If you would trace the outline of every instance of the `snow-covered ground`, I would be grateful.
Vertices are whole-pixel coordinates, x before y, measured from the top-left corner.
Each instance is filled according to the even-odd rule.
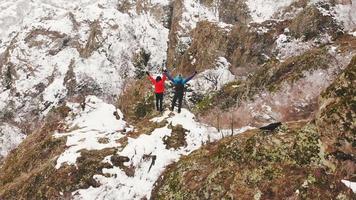
[[[10,151],[18,146],[26,137],[21,131],[21,130],[14,126],[4,123],[6,124],[0,124],[0,161],[1,159],[1,158],[6,156]]]
[[[267,20],[271,19],[275,13],[276,13],[281,9],[286,7],[290,5],[295,1],[293,0],[247,0],[246,3],[250,11],[250,14],[254,22],[260,23]]]
[[[326,32],[324,35],[320,35],[319,37],[312,40],[307,41],[303,41],[302,37],[297,39],[290,36],[288,35],[289,31],[287,28],[284,33],[279,35],[277,38],[275,42],[276,46],[274,50],[274,52],[278,55],[275,57],[281,61],[282,61],[290,57],[296,56],[300,55],[313,48],[316,47],[320,46],[322,44],[326,44],[331,43],[331,36],[329,36]]]
[[[356,193],[356,182],[352,182],[347,180],[341,180],[341,182],[345,184],[345,185],[351,189],[352,189],[353,192]]]
[[[221,89],[224,85],[234,80],[235,80],[235,76],[233,75],[229,69],[231,65],[224,57],[219,57],[216,61],[215,68],[206,70],[198,74],[193,80],[189,82],[192,87],[193,91],[197,92],[201,94],[205,94],[212,91],[216,91]]]
[[[324,15],[331,16],[342,25],[345,31],[351,31],[356,29],[356,11],[355,13],[356,7],[356,0],[344,1],[339,2],[341,3],[335,4],[333,7],[332,5],[328,11],[319,5],[317,4],[324,1],[320,0],[313,0],[312,2],[317,5],[317,7]]]
[[[152,69],[163,64],[166,59],[168,29],[164,27],[162,22],[155,17],[149,11],[136,14],[135,7],[127,13],[123,13],[116,9],[117,5],[117,0],[82,0],[78,1],[58,0],[38,0],[34,1],[12,0],[0,0],[0,75],[0,120],[5,113],[13,113],[13,120],[17,123],[26,123],[33,118],[32,113],[38,113],[39,118],[43,119],[50,110],[60,102],[64,102],[70,95],[83,95],[94,94],[109,102],[113,102],[120,93],[126,81],[134,76],[135,68],[134,64],[136,55],[143,51],[151,56],[146,67]],[[91,48],[88,39],[92,32],[96,32],[95,43]],[[152,6],[166,6],[169,1],[152,1]],[[92,50],[86,58],[81,55],[84,50],[88,46]],[[74,82],[74,91],[68,90]],[[97,30],[92,30],[96,22]],[[0,140],[0,146],[4,145]]]
[[[73,112],[67,119],[71,130],[69,133],[57,133],[54,137],[61,137],[68,136],[67,143],[67,148],[63,154],[58,158],[56,167],[59,168],[64,164],[75,164],[76,160],[80,155],[79,151],[84,149],[91,150],[96,150],[113,147],[118,149],[118,155],[130,158],[129,162],[125,163],[126,166],[134,169],[134,176],[129,176],[119,167],[115,167],[108,169],[103,169],[103,173],[110,176],[95,175],[94,177],[101,185],[100,187],[83,189],[73,192],[75,199],[118,199],[122,200],[129,199],[140,199],[144,197],[149,198],[155,182],[164,170],[166,166],[178,160],[182,155],[186,155],[199,148],[205,143],[215,141],[232,133],[228,130],[223,130],[218,133],[217,129],[197,122],[194,115],[184,108],[181,113],[166,111],[161,116],[151,119],[152,122],[160,122],[164,120],[168,122],[164,127],[158,128],[153,131],[149,134],[143,134],[136,138],[128,138],[128,142],[126,146],[122,147],[118,140],[123,137],[127,137],[125,133],[134,129],[122,120],[123,117],[120,111],[115,109],[113,105],[107,104],[96,97],[92,96],[87,98],[87,107],[82,111],[79,104],[71,104],[69,105]],[[175,126],[180,125],[187,130],[185,140],[187,145],[176,149],[168,149],[164,143],[164,137],[171,135],[172,130],[168,124]],[[234,130],[234,134],[240,133],[252,128],[250,127],[245,127],[238,130]],[[98,142],[100,138],[107,138],[105,145]],[[147,157],[147,155],[156,157],[151,169],[152,157]],[[117,119],[112,113],[117,112],[121,119]],[[110,156],[102,161],[111,163]]]
[[[121,132],[126,128],[128,130],[130,129],[122,119],[123,116],[121,112],[112,105],[106,103],[94,96],[88,96],[85,102],[86,105],[83,111],[79,103],[70,103],[66,105],[72,109],[72,115],[67,118],[67,122],[71,130],[69,133],[56,133],[54,137],[62,137],[67,136],[67,143],[68,149],[58,158],[56,168],[60,168],[62,164],[75,164],[77,159],[80,155],[79,151],[83,149],[92,150],[97,150],[114,147],[118,147],[118,143],[116,141],[123,136]],[[121,119],[117,119],[113,112],[117,112],[117,114]],[[107,141],[104,143],[98,142],[103,138]]]

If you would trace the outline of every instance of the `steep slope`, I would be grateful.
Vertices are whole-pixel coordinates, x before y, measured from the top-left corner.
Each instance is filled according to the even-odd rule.
[[[317,110],[318,96],[335,78],[347,65],[355,53],[355,38],[352,34],[356,27],[355,22],[355,15],[351,10],[355,4],[351,2],[345,2],[341,4],[326,1],[300,2],[294,1],[288,6],[276,10],[272,18],[261,23],[237,24],[232,24],[228,30],[220,29],[213,22],[201,22],[192,32],[192,41],[182,57],[178,66],[178,71],[191,71],[195,69],[203,71],[216,68],[218,60],[225,59],[230,71],[235,75],[236,79],[224,88],[193,91],[190,96],[190,105],[194,106],[197,114],[202,121],[216,126],[217,121],[223,122],[219,125],[225,127],[231,126],[231,120],[237,126],[244,126],[249,125],[258,126],[275,121],[285,121],[305,119],[313,115]],[[204,74],[197,79],[206,80],[212,84],[221,77],[217,75]],[[344,13],[339,11],[342,6]]]
[[[56,198],[93,199],[133,199],[150,198],[150,194],[154,184],[167,165],[178,160],[182,155],[186,155],[195,150],[205,143],[215,141],[225,136],[233,134],[228,130],[223,130],[219,132],[214,128],[195,121],[194,115],[185,109],[179,114],[167,111],[162,116],[151,119],[147,126],[151,127],[150,131],[143,133],[124,122],[121,112],[112,105],[107,104],[94,96],[89,96],[86,100],[85,109],[79,103],[69,103],[51,114],[65,117],[49,121],[45,126],[41,128],[41,132],[30,135],[21,146],[7,157],[0,173],[0,197],[6,199],[29,199],[34,198],[39,199]],[[239,130],[234,130],[234,135],[251,128],[246,127]],[[37,159],[36,154],[41,154]]]
[[[221,199],[225,198],[242,199],[354,199],[356,195],[348,188],[345,179],[356,182],[355,149],[355,109],[351,108],[355,102],[355,88],[350,85],[355,83],[355,56],[350,64],[340,76],[320,97],[321,105],[318,116],[312,121],[303,121],[287,123],[272,131],[252,130],[237,136],[227,138],[204,147],[183,158],[175,164],[170,166],[162,176],[152,198],[157,199]]]
[[[354,59],[343,75],[339,76],[356,52],[356,18],[354,1],[312,0],[263,1],[259,0],[116,0],[46,1],[0,0],[0,153],[0,199],[137,199],[177,197],[216,198],[226,195],[273,199],[286,197],[317,198],[353,198],[352,193],[340,181],[349,184],[354,182],[354,114],[353,109]],[[147,70],[157,76],[165,65],[175,76],[178,72],[187,75],[196,70],[200,73],[189,83],[185,98],[185,108],[180,114],[166,111],[160,116],[154,111],[152,87],[143,72]],[[220,139],[275,121],[294,121],[271,133],[251,130],[240,136],[226,138],[220,143]],[[155,183],[167,167],[174,162],[179,162],[168,169],[166,178],[157,182],[160,187],[151,195]],[[173,88],[171,84],[167,84],[165,103],[169,103]],[[202,165],[207,167],[205,172],[195,178],[196,170]],[[180,160],[204,145],[208,146]],[[280,184],[290,184],[291,188],[280,188]],[[276,183],[273,188],[268,187],[271,182]],[[187,186],[198,189],[192,192]],[[320,93],[329,87],[319,99]]]
[[[29,134],[42,123],[49,110],[62,102],[69,100],[80,102],[84,100],[86,95],[95,95],[104,99],[108,102],[116,102],[116,97],[124,87],[126,82],[131,78],[142,75],[145,69],[155,69],[163,63],[167,46],[168,30],[164,26],[164,15],[148,9],[152,7],[164,9],[169,2],[163,1],[157,2],[148,6],[147,10],[139,11],[139,5],[131,7],[127,13],[120,12],[116,1],[106,1],[93,0],[89,1],[1,1],[0,28],[0,59],[0,101],[0,119],[4,126],[12,126],[25,134]]]

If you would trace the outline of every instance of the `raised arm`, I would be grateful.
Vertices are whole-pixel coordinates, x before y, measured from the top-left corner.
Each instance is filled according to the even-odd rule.
[[[186,79],[184,80],[184,84],[191,80],[197,73],[197,71],[195,71],[193,75],[192,75]]]
[[[165,74],[171,82],[172,81],[174,84],[174,80],[173,79],[167,70],[165,70],[164,72],[164,76]]]
[[[162,79],[163,83],[165,80],[166,82],[167,76],[164,72],[163,75]]]
[[[146,73],[148,76],[148,77],[152,84],[155,84],[156,82],[153,78],[149,73],[150,72],[146,72]]]

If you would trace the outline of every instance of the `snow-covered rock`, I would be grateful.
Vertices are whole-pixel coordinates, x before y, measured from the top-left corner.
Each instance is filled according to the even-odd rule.
[[[0,113],[0,120],[13,120],[17,123],[28,125],[34,129],[52,108],[72,97],[82,98],[88,95],[96,95],[112,103],[120,93],[127,80],[135,76],[137,67],[142,67],[140,70],[155,69],[163,64],[166,57],[168,29],[149,12],[137,13],[134,9],[128,13],[122,13],[116,9],[117,1],[90,0],[74,1],[12,1],[0,1],[0,100],[0,109],[4,111]],[[149,56],[146,66],[137,66],[135,58],[142,52]],[[151,3],[156,6],[167,6],[168,1],[156,1]],[[12,119],[5,119],[4,113],[12,113]]]
[[[0,124],[0,160],[3,156],[4,158],[10,151],[18,146],[26,137],[26,135],[18,128],[9,124],[5,124]]]
[[[247,0],[246,3],[249,9],[251,17],[252,17],[253,21],[259,23],[263,22],[272,18],[275,13],[281,9],[286,7],[290,5],[295,1],[293,0]]]
[[[129,162],[124,163],[125,166],[134,170],[133,175],[127,175],[121,166],[102,170],[107,175],[95,175],[94,179],[100,183],[99,187],[83,189],[73,192],[74,199],[121,199],[125,200],[134,199],[149,198],[155,183],[161,174],[169,164],[179,160],[180,156],[187,155],[197,149],[207,142],[212,142],[231,134],[231,130],[221,130],[219,133],[216,128],[207,126],[196,121],[195,116],[186,109],[182,109],[182,113],[172,113],[166,110],[162,116],[151,119],[152,122],[161,122],[166,119],[168,123],[163,127],[156,129],[149,134],[143,134],[136,138],[128,138],[127,146],[121,147],[120,143],[115,143],[118,150],[118,155],[129,158]],[[67,134],[57,134],[56,136],[62,136],[69,135],[68,141],[69,149],[60,156],[57,161],[57,166],[65,160],[69,164],[75,164],[75,159],[80,156],[77,152],[84,149],[88,150],[115,146],[114,141],[124,136],[116,131],[124,126],[118,127],[125,124],[122,120],[115,123],[110,123],[111,125],[117,124],[117,127],[112,127],[112,131],[105,128],[100,132],[94,129],[89,124],[84,128],[92,130],[83,132],[79,129]],[[186,145],[176,149],[167,147],[164,143],[164,138],[170,136],[172,132],[171,126],[181,125],[186,130],[185,137]],[[76,121],[84,123],[94,120],[97,125],[101,126],[108,122],[96,121],[101,117],[112,114],[113,109],[106,109],[98,105],[95,110],[81,117]],[[105,145],[101,145],[97,144],[96,139],[103,136],[108,137],[110,142]],[[245,127],[234,131],[234,135],[240,133],[252,128],[253,127]],[[109,158],[102,161],[110,163]],[[72,124],[75,126],[79,124]]]

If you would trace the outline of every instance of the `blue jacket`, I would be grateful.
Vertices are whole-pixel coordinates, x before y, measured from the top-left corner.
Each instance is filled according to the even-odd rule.
[[[188,82],[196,75],[195,73],[189,77],[187,78],[186,79],[181,76],[178,76],[178,74],[175,78],[171,78],[173,77],[167,72],[165,73],[169,80],[172,81],[172,82],[174,85],[181,84],[185,85]]]

